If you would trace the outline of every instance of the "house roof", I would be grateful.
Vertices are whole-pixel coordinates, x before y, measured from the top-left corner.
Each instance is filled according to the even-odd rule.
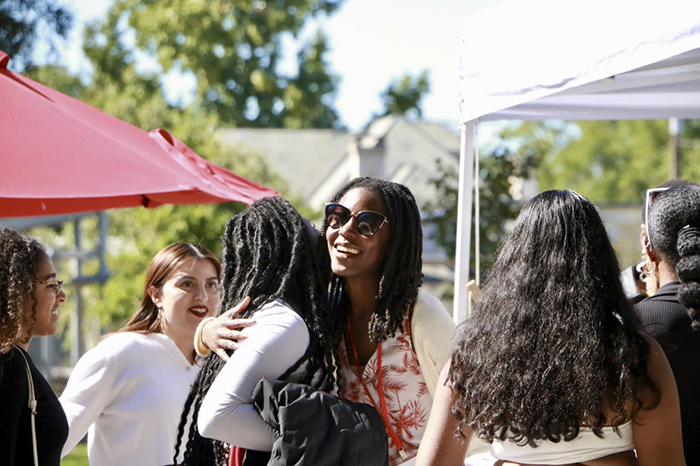
[[[323,183],[333,168],[340,164],[346,155],[348,146],[353,136],[345,131],[318,129],[276,129],[254,128],[223,128],[218,131],[222,144],[233,147],[240,147],[261,153],[272,166],[287,180],[292,191],[307,200],[322,182]]]

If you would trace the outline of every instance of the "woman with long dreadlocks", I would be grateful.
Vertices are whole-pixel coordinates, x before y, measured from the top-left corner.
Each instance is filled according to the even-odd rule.
[[[360,177],[352,180],[340,189],[326,206],[322,231],[330,258],[330,296],[331,316],[341,321],[334,325],[342,329],[343,341],[339,347],[340,395],[353,401],[373,404],[382,417],[389,439],[389,454],[392,465],[401,464],[415,456],[426,426],[439,373],[449,356],[449,344],[455,325],[438,298],[418,289],[422,283],[422,231],[420,215],[414,197],[408,188],[400,184],[369,177]]]
[[[477,436],[491,442],[491,452],[478,461],[469,460],[467,464],[509,465],[641,466],[684,466],[678,394],[669,364],[657,342],[640,332],[640,324],[621,287],[617,258],[594,205],[572,191],[547,191],[528,201],[515,222],[513,232],[500,249],[473,315],[457,330],[450,363],[444,368],[427,430],[418,457],[418,465],[462,466],[469,441]]]
[[[325,318],[326,299],[315,251],[319,236],[310,224],[306,224],[296,210],[282,198],[263,198],[230,220],[225,228],[222,279],[222,310],[250,297],[250,303],[243,317],[254,316],[256,324],[242,331],[242,340],[227,362],[215,355],[209,355],[190,392],[181,420],[176,451],[182,447],[181,440],[191,414],[197,420],[200,436],[194,424],[188,430],[184,457],[186,465],[226,464],[228,453],[222,442],[255,451],[270,452],[274,439],[273,431],[263,420],[253,405],[253,391],[262,378],[307,384],[318,390],[329,391],[336,387],[333,374],[332,349],[338,339],[330,321]]]

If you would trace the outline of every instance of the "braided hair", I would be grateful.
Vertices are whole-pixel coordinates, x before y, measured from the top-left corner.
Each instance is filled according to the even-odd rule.
[[[332,197],[331,202],[338,202],[349,190],[364,188],[381,201],[386,210],[391,232],[387,257],[383,265],[376,298],[377,306],[369,323],[369,337],[376,342],[383,341],[393,336],[400,327],[407,311],[416,300],[419,288],[422,284],[422,231],[420,214],[414,197],[409,189],[404,185],[371,177],[359,177],[348,182]],[[349,306],[349,302],[344,278],[327,271],[330,275],[329,282],[331,316],[335,319],[343,320]],[[324,238],[329,224],[324,219],[322,234]],[[326,264],[326,270],[330,271],[330,265]],[[325,260],[331,260],[326,255]]]
[[[700,329],[700,187],[693,185],[685,185],[671,188],[658,194],[650,207],[649,216],[647,227],[654,250],[664,258],[675,271],[681,284],[678,290],[677,295],[679,302],[685,306],[690,317],[692,328],[696,330]]]
[[[6,353],[27,334],[31,335],[31,330],[33,326],[36,314],[36,270],[42,259],[47,256],[45,249],[38,241],[8,228],[2,227],[0,231],[0,353]],[[30,301],[31,303],[31,312],[25,312]]]
[[[512,233],[501,246],[472,317],[456,329],[448,378],[456,393],[452,411],[458,422],[458,436],[467,425],[478,436],[488,441],[509,439],[519,444],[536,445],[541,439],[555,442],[577,438],[581,425],[589,426],[598,437],[606,423],[605,401],[614,411],[613,425],[618,426],[641,410],[655,406],[661,395],[646,371],[650,348],[639,332],[640,323],[622,289],[617,258],[595,206],[581,196],[571,191],[545,191],[529,201],[518,216]]]
[[[285,379],[307,361],[309,369],[301,382],[320,390],[330,391],[335,388],[334,373],[336,369],[332,357],[332,349],[339,341],[338,332],[331,328],[325,318],[326,302],[318,261],[319,234],[312,226],[307,226],[297,211],[283,198],[265,198],[256,202],[245,211],[228,221],[223,239],[223,257],[220,313],[234,306],[247,296],[251,296],[251,303],[241,317],[249,317],[265,304],[279,298],[288,303],[304,321],[309,329],[310,342],[305,355],[279,378]],[[196,429],[196,421],[202,401],[217,375],[225,363],[212,353],[206,360],[188,395],[179,426],[174,462],[177,461],[184,431],[191,410],[193,420],[188,430],[184,461],[184,465],[200,465],[227,464],[228,454],[224,443],[200,437]],[[314,377],[320,371],[321,377]]]

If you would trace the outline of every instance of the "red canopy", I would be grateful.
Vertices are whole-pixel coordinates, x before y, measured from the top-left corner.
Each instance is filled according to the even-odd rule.
[[[146,132],[77,100],[7,69],[8,55],[0,50],[0,217],[17,217],[62,214],[142,205],[151,208],[164,204],[189,204],[238,201],[250,204],[259,198],[279,195],[270,188],[254,183],[202,158],[180,141],[162,129]]]

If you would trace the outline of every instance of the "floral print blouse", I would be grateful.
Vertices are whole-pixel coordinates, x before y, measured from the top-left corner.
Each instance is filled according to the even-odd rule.
[[[389,462],[394,466],[415,456],[426,427],[432,404],[432,400],[420,369],[418,359],[412,346],[409,320],[406,316],[403,323],[403,332],[397,331],[394,337],[382,342],[382,383],[386,406],[390,425],[403,444],[406,457],[402,458],[389,433]],[[381,415],[380,400],[378,390],[377,351],[370,357],[363,371],[362,376],[372,398],[370,400],[358,376],[357,368],[354,364],[354,357],[348,355],[344,342],[340,345],[341,360],[340,369],[342,374],[340,396],[353,401],[376,405]]]

